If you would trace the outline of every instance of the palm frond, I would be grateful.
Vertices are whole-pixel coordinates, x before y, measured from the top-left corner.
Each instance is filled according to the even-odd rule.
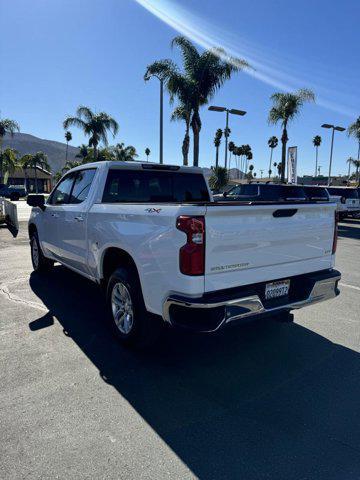
[[[6,118],[2,119],[0,119],[0,137],[4,137],[5,135],[6,134],[10,134],[8,135],[13,136],[16,131],[19,132],[20,130],[19,124],[16,121]]]
[[[171,45],[172,47],[176,46],[180,49],[182,56],[184,67],[186,73],[191,75],[197,67],[197,63],[200,57],[200,55],[196,48],[190,40],[183,36],[177,36],[172,40]]]
[[[63,124],[63,128],[66,129],[70,128],[68,127],[74,126],[79,128],[85,131],[86,126],[86,122],[78,117],[69,116],[64,120]]]
[[[177,72],[177,66],[172,60],[168,59],[156,61],[149,65],[147,67],[146,71],[144,75],[144,80],[147,81],[153,76],[155,76],[161,79],[165,80],[174,73]]]
[[[84,117],[84,119],[88,122],[92,121],[92,120],[96,114],[88,107],[86,106],[80,105],[77,109],[77,111],[76,112],[78,117]]]

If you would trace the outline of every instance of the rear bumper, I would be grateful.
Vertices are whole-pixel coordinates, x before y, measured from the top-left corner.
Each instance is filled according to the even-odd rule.
[[[163,319],[173,325],[182,327],[201,332],[213,332],[234,321],[272,315],[284,311],[289,311],[297,309],[333,298],[339,295],[338,283],[341,277],[340,271],[332,270],[327,270],[316,273],[290,277],[291,283],[289,295],[278,299],[268,300],[264,298],[265,282],[220,292],[214,292],[206,294],[199,298],[193,298],[176,295],[169,296],[164,303],[163,310]]]

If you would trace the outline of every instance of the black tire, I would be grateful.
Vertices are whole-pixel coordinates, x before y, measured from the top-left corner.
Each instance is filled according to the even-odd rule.
[[[109,322],[112,330],[116,337],[123,345],[143,348],[151,345],[155,342],[159,335],[161,330],[161,319],[155,315],[149,313],[146,309],[144,302],[140,284],[137,273],[132,267],[122,268],[116,269],[109,279],[107,288],[106,297]],[[129,297],[130,301],[125,308],[116,310],[114,297],[120,294],[120,304],[124,297]],[[115,319],[115,311],[119,312],[118,322]],[[126,312],[122,315],[121,316],[121,312]]]
[[[31,258],[34,271],[39,273],[47,271],[54,265],[53,261],[48,259],[44,256],[42,251],[40,245],[37,232],[33,232],[30,237]],[[38,255],[36,258],[35,251],[37,251]]]

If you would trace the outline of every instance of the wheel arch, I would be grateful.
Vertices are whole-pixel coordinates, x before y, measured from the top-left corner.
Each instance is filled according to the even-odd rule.
[[[101,258],[100,267],[100,282],[106,285],[108,280],[113,272],[119,267],[130,268],[136,275],[141,287],[141,281],[138,269],[136,263],[131,255],[126,251],[118,247],[107,247],[102,254]]]

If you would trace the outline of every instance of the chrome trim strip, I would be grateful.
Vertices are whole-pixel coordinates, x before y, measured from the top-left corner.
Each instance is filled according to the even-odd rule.
[[[214,303],[193,303],[190,299],[185,301],[169,296],[165,301],[163,305],[163,317],[166,322],[172,324],[170,316],[170,309],[171,305],[176,305],[191,308],[196,308],[209,309],[223,306],[228,307],[238,307],[246,310],[242,313],[230,316],[228,311],[224,317],[216,328],[206,332],[213,332],[219,329],[226,324],[238,319],[263,313],[275,312],[279,310],[289,310],[298,309],[316,303],[331,299],[337,296],[336,288],[336,284],[341,278],[340,274],[338,276],[316,281],[308,297],[304,300],[283,305],[269,309],[266,309],[263,305],[260,298],[256,295]]]

